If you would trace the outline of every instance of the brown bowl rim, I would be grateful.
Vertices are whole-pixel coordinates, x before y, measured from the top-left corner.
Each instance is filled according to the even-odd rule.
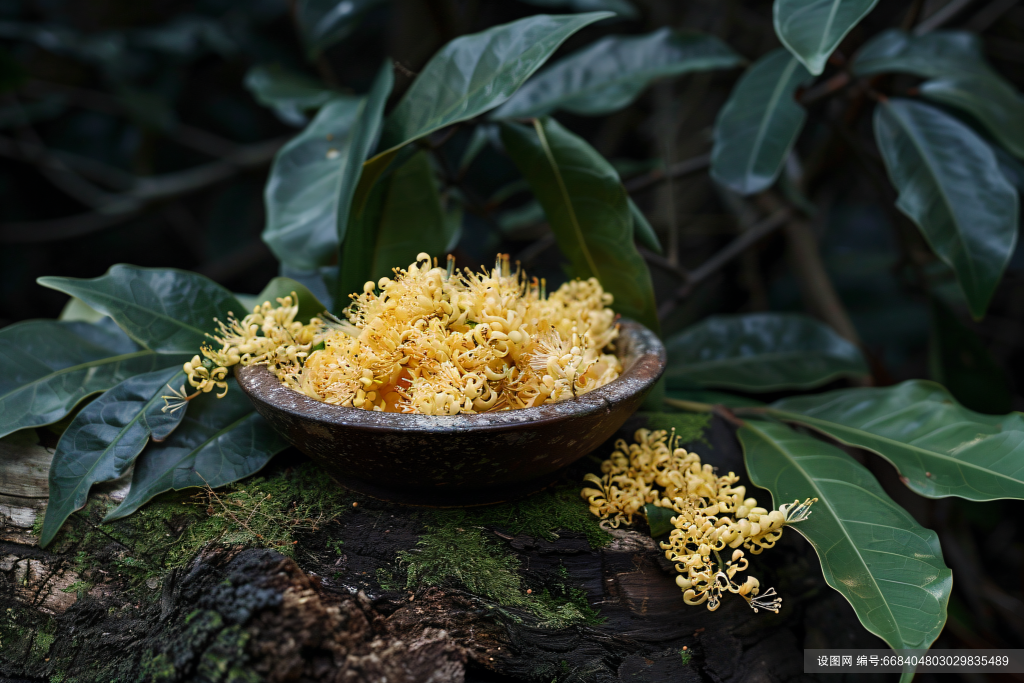
[[[637,345],[630,355],[635,355],[633,362],[612,382],[573,399],[521,409],[452,416],[437,416],[402,413],[385,413],[328,404],[311,398],[280,383],[265,366],[236,366],[235,375],[242,390],[253,400],[295,417],[320,423],[377,432],[455,433],[466,431],[505,429],[515,426],[570,418],[608,410],[636,395],[650,389],[659,379],[665,368],[667,360],[665,347],[656,334],[641,324],[631,320],[621,319],[619,339]]]

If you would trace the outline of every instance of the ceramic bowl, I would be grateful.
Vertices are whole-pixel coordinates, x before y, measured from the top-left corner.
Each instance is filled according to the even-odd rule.
[[[284,386],[263,366],[236,367],[236,379],[262,416],[293,445],[313,459],[342,485],[373,497],[399,503],[445,507],[483,505],[520,498],[555,482],[560,471],[607,440],[638,409],[661,375],[666,363],[665,348],[655,334],[636,322],[623,321],[616,346],[624,371],[615,381],[573,399],[531,408],[466,415],[446,416],[374,412],[322,403]]]

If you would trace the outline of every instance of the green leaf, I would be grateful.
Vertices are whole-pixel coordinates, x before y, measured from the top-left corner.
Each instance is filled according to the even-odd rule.
[[[0,437],[20,429],[50,424],[64,418],[83,399],[90,395],[107,390],[129,377],[164,367],[183,364],[187,357],[164,355],[140,349],[118,329],[112,325],[44,320],[31,320],[0,329]]]
[[[653,80],[692,72],[734,67],[742,63],[743,59],[716,37],[697,33],[681,33],[663,28],[650,34],[639,36],[608,36],[558,61],[530,80],[493,114],[492,118],[522,118],[542,116],[561,109],[577,114],[594,116],[608,114],[631,104]]]
[[[246,74],[244,84],[260,104],[272,108],[281,120],[295,126],[305,125],[307,121],[304,113],[311,110],[318,109],[340,95],[318,81],[302,74],[288,70],[277,64],[253,66]]]
[[[482,32],[457,38],[446,45],[428,62],[386,121],[383,142],[387,148],[394,149],[449,125],[476,117],[505,102],[551,55],[567,38],[589,24],[613,15],[607,11],[570,15],[537,15],[494,27]]]
[[[96,310],[111,317],[131,338],[148,349],[161,353],[180,353],[194,355],[207,339],[206,332],[214,330],[214,317],[224,318],[228,312],[241,313],[243,306],[230,292],[202,275],[182,270],[143,268],[120,264],[111,267],[105,275],[91,279],[44,277],[38,279],[39,284],[79,298]]]
[[[776,179],[805,122],[806,112],[794,98],[798,87],[810,78],[808,71],[784,49],[777,49],[761,58],[746,72],[736,85],[716,119],[710,173],[717,182],[743,195],[753,194],[769,187]]]
[[[565,8],[575,12],[611,11],[623,18],[632,19],[639,17],[639,12],[635,6],[627,0],[521,0],[528,4],[548,8]]]
[[[91,484],[117,479],[125,473],[149,440],[162,441],[176,428],[185,414],[185,407],[173,412],[165,412],[162,396],[169,394],[168,384],[176,389],[184,384],[185,374],[179,366],[165,369],[128,378],[88,405],[76,415],[58,443],[49,472],[49,497],[39,543],[42,548],[49,544],[70,514],[85,506]]]
[[[812,544],[818,555],[826,582],[849,600],[862,624],[894,649],[927,649],[944,627],[953,574],[944,564],[937,534],[923,527],[906,511],[889,498],[869,471],[840,449],[776,423],[750,421],[738,431],[751,481],[771,492],[774,506],[816,496],[810,517],[792,526]]]
[[[1024,159],[1024,99],[1006,80],[986,75],[950,76],[927,81],[919,87],[921,94],[928,99],[966,111],[978,120],[998,142],[1017,157]]]
[[[670,519],[677,514],[670,509],[656,506],[652,504],[645,504],[643,507],[645,516],[650,530],[650,534],[652,538],[656,538],[668,534],[675,528]]]
[[[362,173],[361,160],[358,171],[350,169],[352,138],[363,100],[355,97],[340,97],[324,105],[310,124],[299,134],[278,151],[272,166],[265,190],[267,218],[262,238],[281,262],[298,269],[311,270],[329,260],[337,248],[338,217],[344,200],[342,188],[353,173]]]
[[[380,131],[382,111],[393,82],[390,64],[381,69],[369,94],[360,98],[338,98],[325,105],[306,129],[282,148],[276,156],[265,190],[267,221],[262,237],[279,260],[294,268],[310,270],[324,264],[332,258],[345,234],[355,191],[363,171],[363,163],[376,144]]]
[[[614,296],[612,308],[658,332],[659,326],[650,274],[633,241],[633,222],[624,188],[615,169],[591,146],[553,120],[536,120],[533,129],[507,123],[502,125],[502,137],[506,150],[529,184],[544,209],[563,255],[570,261],[570,276],[582,278],[597,277],[604,289]]]
[[[272,279],[256,297],[258,305],[268,301],[276,303],[277,298],[289,296],[293,293],[297,296],[299,308],[296,319],[306,324],[313,317],[317,317],[329,309],[304,285],[290,278],[284,277],[277,277]]]
[[[773,10],[775,31],[782,43],[815,75],[821,74],[829,57],[850,30],[874,8],[879,0],[775,0]]]
[[[314,58],[324,50],[348,37],[352,34],[365,14],[373,8],[386,4],[387,0],[298,0],[295,4],[295,16],[309,57]]]
[[[861,76],[890,72],[903,72],[926,78],[938,78],[962,74],[973,75],[991,71],[984,59],[980,40],[977,35],[959,31],[936,31],[920,36],[911,35],[896,29],[889,29],[879,34],[869,41],[859,50],[851,64],[851,69],[855,75]]]
[[[633,224],[634,239],[647,248],[659,254],[663,253],[662,247],[653,227],[631,198],[628,198],[629,210],[632,218]]]
[[[427,152],[420,151],[392,173],[375,192],[380,195],[376,203],[371,199],[362,220],[356,221],[342,249],[339,283],[339,291],[343,296],[336,297],[336,301],[348,303],[347,293],[361,293],[364,282],[391,275],[394,267],[404,268],[413,263],[421,251],[442,259],[458,225],[449,219],[443,209],[434,173]]]
[[[129,493],[122,503],[105,518],[105,522],[125,517],[162,492],[192,487],[218,487],[256,473],[277,453],[287,447],[287,443],[253,408],[248,398],[233,379],[228,379],[229,389],[225,398],[218,399],[212,394],[204,394],[192,400],[187,414],[180,425],[166,441],[150,445],[136,460]]]
[[[910,489],[931,499],[954,496],[977,501],[1011,498],[1024,499],[1024,415],[1018,412],[997,416],[984,415],[964,408],[940,385],[928,381],[912,380],[892,387],[840,390],[812,396],[785,399],[772,404],[768,411],[774,417],[808,426],[846,444],[867,449],[883,457],[895,466]]]
[[[899,192],[897,207],[917,224],[935,253],[954,269],[976,319],[983,315],[1013,252],[1018,237],[1019,195],[1002,173],[989,145],[967,126],[940,110],[922,103],[892,98],[876,107],[874,121],[875,136],[891,180]]]
[[[931,378],[948,388],[958,401],[971,410],[989,414],[1002,414],[1010,412],[1012,405],[1012,396],[1006,371],[1000,366],[975,332],[962,323],[958,318],[942,301],[933,297],[930,302],[931,316],[931,327],[929,341],[929,365]]]
[[[787,388],[808,388],[824,384],[843,376],[866,375],[869,370],[859,349],[826,325],[804,315],[785,313],[757,313],[742,315],[721,315],[711,316],[667,340],[668,363],[665,376],[671,387],[685,388],[693,384],[749,391],[772,391]]]

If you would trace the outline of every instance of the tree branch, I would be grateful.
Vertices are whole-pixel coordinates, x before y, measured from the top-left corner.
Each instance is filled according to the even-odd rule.
[[[714,255],[699,267],[690,271],[688,280],[674,292],[671,298],[659,306],[658,315],[663,319],[673,310],[679,301],[687,297],[695,287],[710,277],[746,250],[783,225],[793,216],[792,209],[782,208],[747,229],[725,247]]]
[[[99,211],[59,219],[0,224],[0,243],[36,243],[76,237],[119,224],[137,215],[147,204],[201,190],[227,179],[242,171],[260,167],[268,164],[287,139],[281,138],[237,147],[222,160],[198,166],[188,170],[144,178],[136,178],[132,188],[122,193],[111,194],[112,200]]]
[[[707,168],[710,164],[711,154],[707,153],[672,164],[668,169],[659,169],[625,182],[624,185],[628,193],[635,193],[645,190],[658,184],[669,178],[679,178]]]

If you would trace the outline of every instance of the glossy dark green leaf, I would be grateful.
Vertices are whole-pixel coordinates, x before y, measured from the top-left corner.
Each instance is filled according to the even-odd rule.
[[[96,310],[111,317],[131,338],[148,349],[162,353],[195,354],[207,339],[205,335],[215,329],[214,317],[224,319],[228,312],[242,314],[244,310],[241,304],[229,291],[202,275],[182,270],[143,268],[120,264],[111,267],[105,275],[91,279],[52,277],[38,278],[39,284],[79,298]]]
[[[830,55],[854,26],[875,7],[879,0],[775,0],[773,10],[775,31],[782,43],[815,75],[821,74]]]
[[[387,120],[384,135],[384,145],[391,150],[449,125],[478,116],[504,103],[551,55],[567,38],[589,24],[612,15],[606,11],[571,15],[537,15],[494,27],[482,32],[457,38],[446,45],[427,63]]]
[[[1001,367],[975,332],[962,323],[954,313],[942,302],[936,298],[930,300],[931,326],[929,341],[929,367],[931,378],[946,387],[960,403],[969,409],[988,414],[1004,414],[1010,412],[1012,405],[1012,396],[1006,371]]]
[[[988,144],[966,125],[938,109],[922,103],[894,98],[878,104],[874,119],[875,136],[891,180],[899,192],[897,207],[917,224],[935,253],[954,269],[976,319],[983,315],[1011,256],[1017,239],[1019,212],[1019,195],[1002,174],[996,158]]]
[[[651,538],[657,538],[668,534],[675,528],[670,519],[677,514],[673,510],[656,506],[652,504],[645,504],[643,507],[644,512],[650,531]]]
[[[50,424],[64,418],[83,398],[107,390],[133,375],[184,363],[186,357],[160,354],[140,348],[108,321],[106,325],[80,322],[60,322],[49,320],[31,320],[0,329],[0,437],[17,430]]]
[[[277,303],[275,299],[296,294],[299,308],[296,319],[306,324],[313,317],[318,317],[324,312],[329,310],[307,287],[293,279],[285,277],[278,277],[272,279],[256,297],[257,303],[268,301]]]
[[[91,484],[117,479],[125,473],[150,439],[162,442],[176,428],[185,414],[184,406],[174,412],[166,411],[162,395],[171,395],[168,385],[178,391],[185,383],[185,375],[181,367],[173,367],[128,378],[88,405],[76,415],[58,443],[49,472],[49,497],[39,543],[43,548],[50,543],[69,515],[85,505]]]
[[[966,111],[979,121],[999,143],[1019,158],[1024,158],[1024,98],[1004,79],[983,75],[941,77],[921,84],[920,91],[925,98]]]
[[[653,227],[649,222],[643,213],[630,197],[628,201],[630,213],[633,221],[633,228],[635,240],[645,247],[659,254],[663,253],[662,247]]]
[[[265,190],[267,221],[262,237],[280,261],[298,269],[311,270],[332,259],[345,234],[353,197],[362,174],[364,162],[376,144],[380,130],[383,107],[393,82],[390,64],[381,69],[369,94],[360,98],[338,98],[325,105],[306,129],[277,153]]]
[[[644,36],[608,36],[558,61],[530,80],[493,114],[492,118],[525,118],[545,115],[560,109],[577,114],[594,116],[611,113],[632,103],[654,79],[680,75],[691,72],[734,67],[742,63],[743,59],[716,37],[697,33],[680,33],[664,28]]]
[[[502,137],[506,150],[529,184],[544,209],[563,255],[570,261],[570,276],[582,278],[597,277],[604,289],[614,295],[613,309],[658,332],[659,328],[650,274],[633,241],[633,222],[624,188],[615,169],[585,141],[567,130],[553,120],[544,119],[531,128],[510,124],[502,124]]]
[[[895,465],[907,485],[917,493],[932,498],[955,496],[971,500],[1024,499],[1024,415],[1018,412],[997,416],[984,415],[964,408],[941,386],[931,382],[913,380],[891,387],[840,390],[812,396],[785,399],[772,404],[768,412],[779,419],[800,423],[847,444],[871,450]]]
[[[667,340],[668,365],[665,374],[670,386],[684,388],[688,385],[714,386],[749,391],[770,391],[787,388],[808,388],[832,381],[839,377],[868,374],[868,367],[859,349],[826,325],[804,315],[788,313],[758,313],[742,315],[721,315],[711,316]]]
[[[204,394],[191,401],[188,412],[177,428],[165,442],[151,444],[136,460],[129,492],[123,502],[104,519],[109,521],[129,515],[159,493],[191,487],[217,487],[241,479],[258,471],[276,454],[288,446],[283,438],[253,409],[252,404],[233,379],[228,379],[229,389],[225,398],[217,399],[214,394]]]
[[[778,49],[759,59],[737,83],[716,120],[710,173],[717,182],[743,195],[753,194],[769,187],[777,177],[804,124],[806,112],[795,100],[796,89],[811,76],[804,66],[784,49]]]
[[[936,31],[920,36],[911,35],[896,29],[889,29],[872,38],[859,50],[851,64],[852,72],[859,76],[890,72],[903,72],[927,78],[936,78],[962,74],[978,74],[990,70],[984,59],[980,41],[977,35],[960,31]]]
[[[818,555],[826,582],[849,600],[862,624],[894,649],[927,649],[943,629],[953,576],[944,563],[937,535],[924,527],[886,494],[869,471],[840,449],[776,423],[752,421],[738,431],[751,481],[771,492],[774,506],[817,497],[809,518],[792,526],[812,544]]]
[[[348,302],[347,294],[361,292],[364,282],[391,275],[394,267],[407,268],[421,251],[443,260],[454,231],[458,226],[450,220],[443,209],[435,176],[427,152],[420,151],[392,173],[375,191],[379,198],[370,200],[363,218],[354,222],[353,227],[342,249],[338,291],[344,291],[347,295],[337,301]]]
[[[299,73],[287,70],[278,64],[253,66],[247,73],[244,82],[246,87],[260,103],[273,109],[284,122],[297,126],[305,125],[307,121],[305,112],[318,109],[340,95],[319,81]]]
[[[623,19],[634,19],[639,16],[639,12],[635,6],[627,0],[521,0],[530,5],[548,8],[562,8],[577,12],[611,11]]]
[[[303,41],[310,56],[314,57],[329,47],[345,39],[355,31],[364,15],[373,8],[386,4],[387,0],[297,0],[294,11]]]

